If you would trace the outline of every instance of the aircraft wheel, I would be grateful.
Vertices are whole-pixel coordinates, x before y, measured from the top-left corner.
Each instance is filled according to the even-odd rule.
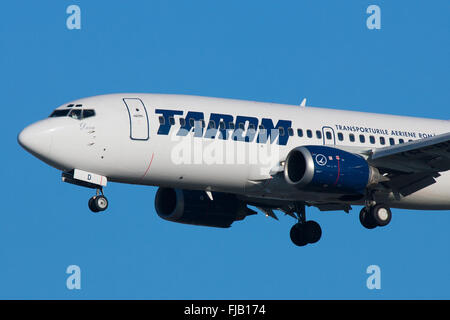
[[[89,200],[88,205],[89,209],[93,212],[95,213],[100,211],[95,207],[94,202],[94,198],[96,197],[91,197]]]
[[[392,214],[390,208],[384,205],[380,204],[375,206],[371,209],[371,215],[378,226],[385,226],[389,224],[392,218]]]
[[[368,229],[374,229],[377,225],[377,223],[373,217],[370,210],[366,207],[363,207],[361,211],[359,217],[361,225]]]
[[[290,233],[290,237],[293,243],[298,246],[304,246],[308,243],[305,232],[305,224],[299,223],[297,223],[291,228]]]
[[[316,222],[311,220],[305,223],[304,228],[305,236],[307,240],[307,242],[312,244],[317,242],[321,239],[322,231],[320,225]]]
[[[106,197],[102,195],[98,195],[100,196],[95,196],[89,199],[88,205],[91,211],[97,213],[95,212],[100,212],[106,210],[108,206],[108,201]]]

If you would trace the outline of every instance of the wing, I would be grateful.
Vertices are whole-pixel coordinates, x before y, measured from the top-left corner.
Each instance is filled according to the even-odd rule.
[[[367,160],[372,165],[378,168],[389,180],[383,183],[391,189],[405,196],[424,188],[436,182],[435,178],[439,177],[441,172],[450,170],[450,132],[447,133],[402,144],[372,150]]]
[[[374,188],[388,193],[393,192],[395,197],[399,199],[403,196],[409,195],[430,185],[435,183],[441,172],[450,170],[450,132],[447,133],[406,143],[380,148],[369,150],[366,149],[358,152],[366,158],[369,164],[377,168],[384,177]],[[295,211],[292,207],[292,202],[268,203],[256,198],[248,199],[252,204],[256,206],[268,216],[277,219],[272,210],[281,210],[286,214],[296,218]],[[323,211],[327,211],[342,210],[349,213],[351,206],[341,201],[337,202],[314,202],[306,201],[305,204],[309,206],[314,206]],[[278,176],[284,169],[284,165],[280,163],[265,174],[261,174],[261,170],[254,170],[251,181],[255,183],[268,180],[268,176],[271,178]],[[283,176],[279,180],[284,181]]]

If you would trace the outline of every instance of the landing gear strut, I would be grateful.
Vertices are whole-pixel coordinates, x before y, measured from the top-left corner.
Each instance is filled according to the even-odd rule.
[[[62,181],[65,182],[76,185],[93,189],[96,189],[96,195],[89,199],[88,205],[90,210],[93,212],[100,212],[106,210],[108,206],[108,201],[103,194],[103,188],[107,183],[107,177],[97,174],[77,169],[72,170],[63,172],[62,175]]]
[[[97,194],[89,199],[88,205],[90,210],[93,212],[98,213],[96,212],[101,212],[107,209],[108,205],[108,201],[106,197],[103,194],[103,193],[102,189],[97,189]]]
[[[368,229],[373,229],[376,227],[380,226],[380,227],[388,225],[392,218],[392,214],[390,209],[387,205],[380,204],[370,206],[366,205],[361,211],[359,216],[361,224]]]
[[[290,233],[290,237],[293,243],[298,246],[304,246],[308,244],[313,244],[320,240],[322,232],[320,225],[316,222],[311,220],[306,222],[306,216],[305,207],[302,203],[302,205],[296,205],[294,210],[297,216],[298,222],[291,228]]]

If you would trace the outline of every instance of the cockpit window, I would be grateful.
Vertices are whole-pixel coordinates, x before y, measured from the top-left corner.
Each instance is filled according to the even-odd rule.
[[[84,110],[83,111],[83,118],[86,118],[95,116],[95,110],[91,109],[86,109]]]
[[[80,109],[72,109],[69,115],[70,118],[71,116],[71,118],[79,120],[82,119],[82,110]]]
[[[57,110],[53,111],[53,113],[48,117],[63,117],[67,116],[70,110],[66,109],[59,109],[61,110]]]
[[[58,109],[54,111],[53,112],[49,117],[65,117],[67,116],[77,120],[80,120],[86,118],[92,117],[96,114],[94,109]]]

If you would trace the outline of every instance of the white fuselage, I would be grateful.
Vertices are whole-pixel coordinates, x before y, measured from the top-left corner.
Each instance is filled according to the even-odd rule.
[[[326,200],[329,194],[304,192],[270,177],[292,148],[304,145],[328,145],[355,152],[390,146],[392,138],[394,144],[436,135],[450,131],[449,121],[288,105],[181,95],[149,94],[112,94],[76,100],[72,104],[95,110],[95,116],[79,120],[68,117],[51,117],[27,127],[18,139],[31,152],[44,161],[61,170],[79,169],[105,176],[111,181],[117,182],[236,193],[249,197],[285,200],[304,200],[319,201]],[[414,209],[450,209],[450,173],[444,171],[434,184],[399,200],[390,199],[390,206]],[[276,125],[281,119],[289,124],[273,141],[257,142],[257,136],[262,124],[272,123]],[[230,136],[227,140],[220,137],[220,126],[228,126],[231,121],[236,128],[240,125],[236,122],[238,115],[244,123],[243,133],[244,141],[236,141]],[[188,123],[191,115],[195,129],[188,133],[180,133],[180,128]],[[68,103],[58,108],[65,109]],[[208,136],[208,127],[217,131],[211,130]]]

